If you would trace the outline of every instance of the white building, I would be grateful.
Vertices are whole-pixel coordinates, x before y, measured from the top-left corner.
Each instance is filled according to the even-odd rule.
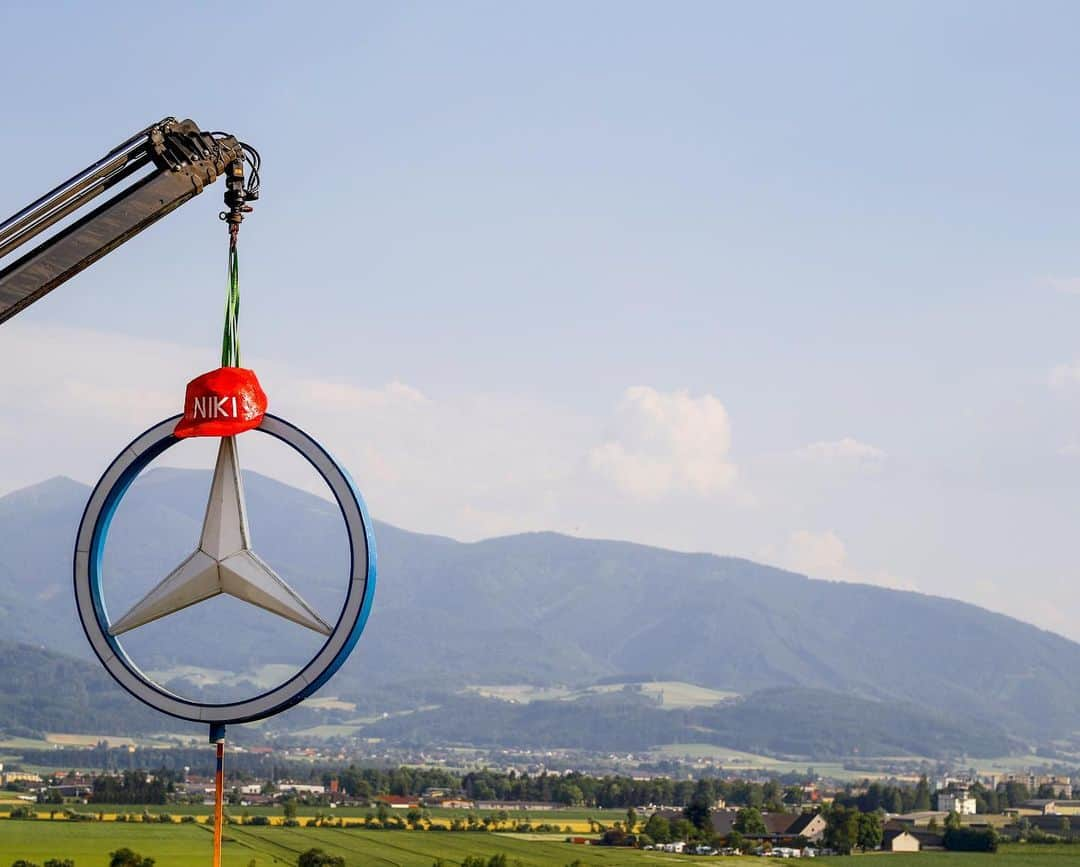
[[[298,794],[325,794],[325,786],[319,785],[314,785],[300,784],[289,782],[282,782],[278,784],[278,790],[283,793],[291,792]]]
[[[976,815],[976,799],[966,790],[960,789],[942,791],[937,793],[937,805],[939,811],[950,812],[955,812],[960,815]]]

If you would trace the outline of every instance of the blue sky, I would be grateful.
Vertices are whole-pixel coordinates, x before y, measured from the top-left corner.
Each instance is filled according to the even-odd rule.
[[[467,538],[546,528],[752,557],[824,577],[878,583],[967,599],[1080,638],[1075,491],[1080,483],[1080,130],[1075,107],[1077,9],[1071,3],[391,4],[256,5],[223,22],[219,3],[165,13],[137,4],[6,3],[0,9],[5,118],[0,154],[6,169],[1,211],[12,212],[150,121],[171,113],[239,134],[264,154],[263,199],[241,233],[242,345],[278,409],[323,438],[353,469],[376,515],[405,527]],[[0,419],[0,491],[63,473],[91,482],[126,440],[177,406],[185,380],[214,365],[221,321],[225,243],[215,188],[4,327],[0,350],[9,409]],[[302,485],[301,470],[258,453],[255,465]]]

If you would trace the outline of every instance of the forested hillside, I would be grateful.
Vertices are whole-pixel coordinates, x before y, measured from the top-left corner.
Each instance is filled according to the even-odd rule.
[[[849,706],[833,702],[835,713],[872,720],[874,702],[919,708],[933,720],[943,706],[962,708],[967,720],[994,739],[1001,730],[1033,742],[1073,732],[1080,709],[1080,644],[962,602],[875,587],[816,580],[740,559],[680,553],[621,542],[578,539],[544,532],[466,544],[377,524],[379,585],[369,626],[352,658],[332,684],[332,693],[366,704],[375,690],[383,707],[401,708],[397,697],[453,693],[471,684],[514,683],[582,685],[632,672],[748,694],[768,690],[820,689],[872,702]],[[89,657],[71,600],[69,559],[74,533],[89,490],[73,481],[58,479],[0,498],[0,611],[9,637]],[[230,659],[255,682],[260,664],[294,662],[312,650],[319,637],[304,630],[276,630],[270,643],[263,613],[217,598],[131,634],[130,642],[141,665],[172,672],[177,688]],[[122,595],[161,578],[190,551],[197,537],[209,480],[205,471],[153,470],[135,484],[117,521],[105,567]],[[346,559],[335,508],[323,500],[253,473],[244,475],[256,550],[290,581],[307,582],[305,592],[318,609],[334,610]],[[750,714],[757,705],[749,704],[705,724],[713,732],[728,732],[728,714]],[[491,708],[489,740],[509,709]],[[798,731],[769,742],[800,750]],[[197,625],[209,632],[208,640],[182,640]],[[950,654],[933,652],[944,635],[950,639]],[[760,719],[743,716],[741,725],[761,726]]]
[[[597,751],[640,752],[660,744],[701,742],[752,753],[826,758],[859,755],[996,756],[1008,753],[1014,746],[1001,727],[992,725],[972,731],[962,720],[896,703],[868,701],[819,690],[775,688],[711,708],[664,711],[648,700],[622,693],[575,701],[546,701],[518,704],[474,698],[455,698],[439,709],[384,720],[366,729],[364,734],[419,746],[435,743],[503,747],[572,748]]]

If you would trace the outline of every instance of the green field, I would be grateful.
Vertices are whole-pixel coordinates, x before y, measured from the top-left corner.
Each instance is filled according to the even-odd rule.
[[[348,867],[429,867],[437,857],[458,865],[466,856],[502,854],[526,867],[564,867],[575,860],[591,865],[715,863],[735,867],[776,863],[755,858],[701,859],[691,856],[577,845],[565,842],[561,836],[395,831],[366,831],[326,828],[271,828],[230,826],[226,830],[223,867],[294,865],[300,853],[314,847],[344,858]],[[154,858],[158,867],[203,867],[210,859],[211,829],[192,825],[158,825],[2,820],[0,824],[0,867],[20,858],[40,863],[51,857],[73,858],[77,867],[106,867],[109,852],[123,846]],[[850,858],[815,859],[815,864],[852,867],[873,858],[868,867],[1013,867],[1063,867],[1080,861],[1080,847],[1013,845],[994,855],[933,852],[906,855],[878,853]]]
[[[488,685],[474,685],[466,688],[465,692],[510,702],[526,704],[535,701],[575,700],[591,695],[616,692],[629,685],[656,699],[662,699],[662,706],[667,709],[675,709],[714,705],[721,701],[738,696],[735,692],[711,689],[679,681],[652,681],[632,684],[617,683],[597,685],[581,688],[557,687],[541,687],[528,684]]]
[[[1080,862],[1080,846],[1039,846],[1019,844],[1002,847],[997,854],[987,854],[936,852],[932,851],[907,854],[891,854],[881,853],[856,857],[881,858],[888,859],[878,867],[979,867],[984,864],[988,867],[1063,867]],[[829,858],[819,860],[834,865],[851,859]]]
[[[782,758],[750,753],[708,743],[675,743],[654,747],[650,752],[669,758],[693,761],[700,760],[711,760],[719,763],[726,769],[736,771],[762,770],[775,773],[803,773],[812,767],[814,772],[830,779],[849,781],[892,776],[887,772],[869,767],[846,768],[841,761],[819,761],[803,758]],[[884,762],[899,762],[912,763],[932,760],[918,756],[888,757],[884,756],[860,756],[860,764],[871,765]]]
[[[181,804],[149,805],[79,804],[69,806],[82,813],[129,814],[140,815],[145,812],[155,815],[166,813],[175,816],[193,815],[206,817],[213,809],[207,805],[185,805]],[[528,820],[534,824],[546,823],[560,825],[592,819],[608,825],[625,819],[626,809],[609,810],[581,808],[568,808],[548,811],[539,810],[527,813]],[[301,817],[313,817],[319,814],[332,818],[359,819],[376,812],[372,807],[344,807],[334,808],[298,805],[297,814]],[[236,820],[244,816],[283,816],[281,806],[226,806],[226,812]],[[493,813],[489,810],[476,811],[433,807],[424,809],[433,821],[447,821],[454,818],[465,818],[472,813],[482,818]],[[26,804],[22,801],[0,802],[0,822],[11,807]],[[46,820],[51,807],[46,805],[30,805]],[[525,815],[518,811],[506,811],[510,820],[522,820]],[[406,810],[396,810],[392,814],[405,818]],[[57,808],[57,813],[61,813],[63,808]]]
[[[120,747],[133,746],[164,749],[172,747],[178,742],[187,745],[204,742],[204,739],[196,738],[189,734],[178,734],[164,733],[157,735],[141,737],[130,737],[112,734],[80,734],[56,732],[46,734],[45,739],[36,739],[16,737],[0,740],[0,749],[13,751],[17,753],[22,750],[47,750],[60,747],[92,747],[103,741],[110,747]],[[17,756],[8,756],[11,761],[18,761]]]
[[[562,867],[576,859],[590,865],[685,863],[685,857],[569,844],[557,836],[548,841],[485,833],[371,832],[325,828],[311,829],[228,827],[223,852],[223,867],[244,867],[254,860],[257,866],[294,865],[299,854],[313,846],[345,858],[348,867],[392,867],[429,867],[438,856],[458,865],[466,856],[503,854],[530,867]],[[210,860],[211,835],[209,828],[187,825],[142,825],[17,821],[0,821],[0,863],[5,867],[19,857],[39,864],[51,857],[73,858],[77,867],[106,867],[109,852],[123,846],[154,858],[158,867],[204,867]],[[736,865],[744,859],[726,859],[724,864]]]

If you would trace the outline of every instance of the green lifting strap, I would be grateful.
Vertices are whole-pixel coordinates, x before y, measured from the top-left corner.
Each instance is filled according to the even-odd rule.
[[[225,310],[225,318],[222,345],[221,367],[240,367],[240,354],[238,332],[238,321],[240,302],[238,279],[238,257],[235,243],[231,243],[229,251],[229,282]]]

